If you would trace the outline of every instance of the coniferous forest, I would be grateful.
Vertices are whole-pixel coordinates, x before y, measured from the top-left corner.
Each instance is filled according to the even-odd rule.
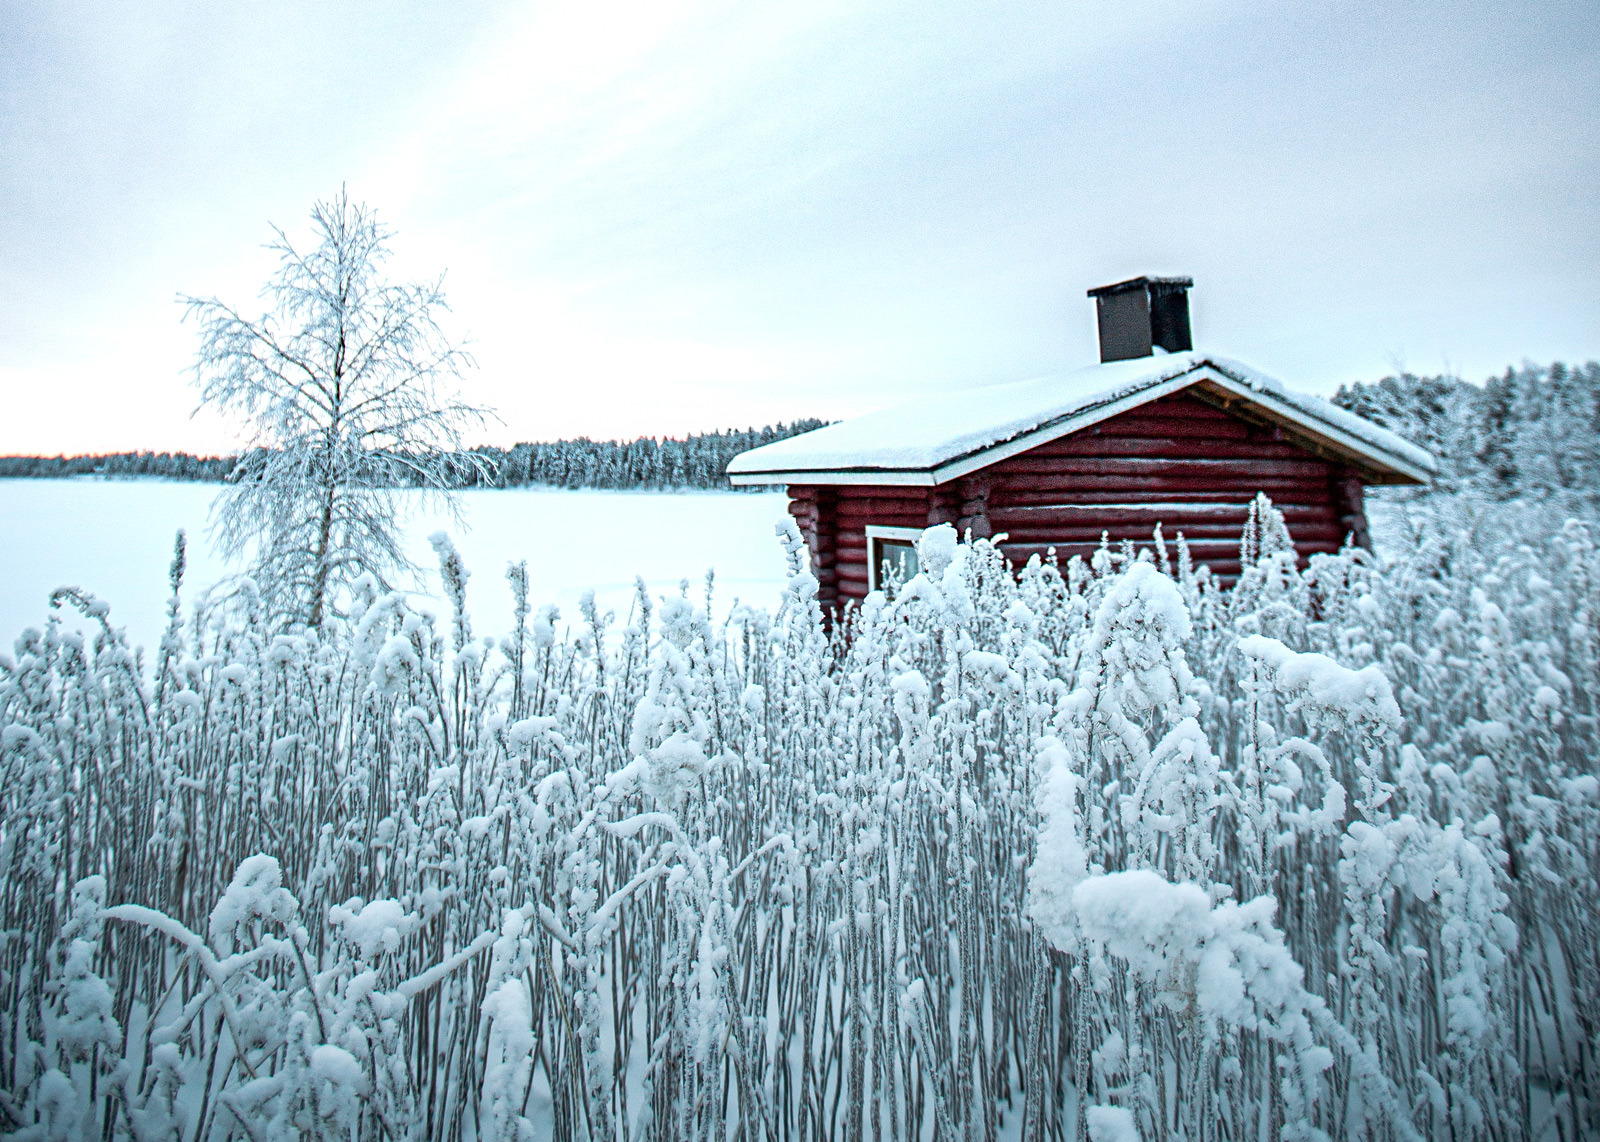
[[[714,489],[726,487],[725,471],[729,460],[743,451],[821,427],[825,421],[808,419],[785,424],[693,434],[680,439],[643,437],[628,441],[599,441],[583,438],[518,443],[508,448],[477,446],[455,467],[457,488],[542,486],[605,489]],[[235,457],[203,457],[180,453],[133,452],[65,457],[25,456],[0,457],[0,477],[53,478],[95,475],[109,477],[152,477],[190,481],[223,482],[233,474],[237,463]]]
[[[1474,490],[1497,502],[1520,497],[1575,504],[1600,502],[1600,363],[1592,361],[1580,366],[1553,365],[1512,368],[1478,386],[1455,377],[1402,374],[1369,384],[1357,383],[1341,388],[1333,402],[1430,450],[1441,463],[1441,474],[1426,495]]]
[[[197,482],[221,482],[227,479],[237,463],[232,456],[197,456],[186,453],[141,451],[135,452],[47,456],[25,455],[0,456],[0,478],[35,478],[46,479],[97,476],[112,478],[144,477]]]

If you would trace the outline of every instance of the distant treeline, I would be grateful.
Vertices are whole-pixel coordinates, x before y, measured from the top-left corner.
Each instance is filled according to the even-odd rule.
[[[472,450],[492,463],[501,486],[547,485],[560,487],[617,489],[726,488],[726,467],[733,457],[747,450],[824,426],[826,421],[809,419],[788,424],[692,435],[682,439],[645,437],[626,442],[598,441],[582,438],[542,443],[519,443],[508,449],[482,448]],[[474,471],[464,472],[463,486],[477,482]]]
[[[192,481],[223,482],[236,465],[234,457],[196,456],[185,453],[127,452],[123,453],[66,456],[0,456],[0,477],[55,478],[95,475],[118,477],[155,477]]]
[[[1435,454],[1442,469],[1434,488],[1443,492],[1478,491],[1497,501],[1523,496],[1600,506],[1600,362],[1579,366],[1553,365],[1512,368],[1479,386],[1448,375],[1423,377],[1407,374],[1342,387],[1333,399],[1335,404],[1395,431]]]
[[[1514,367],[1478,386],[1453,376],[1400,375],[1341,387],[1333,403],[1395,431],[1433,452],[1442,465],[1435,491],[1479,491],[1498,501],[1524,495],[1585,501],[1600,507],[1600,363]],[[647,437],[621,442],[581,438],[472,449],[473,456],[487,462],[498,486],[546,485],[566,488],[657,489],[726,487],[726,468],[733,455],[823,426],[827,422],[810,418],[795,423],[660,439]],[[92,475],[223,482],[234,472],[235,458],[164,452],[127,452],[76,456],[0,456],[0,477],[55,478]],[[458,487],[480,486],[485,482],[476,463],[458,464]]]
[[[624,442],[578,439],[518,443],[509,448],[481,447],[471,450],[473,457],[487,461],[495,475],[494,486],[546,485],[567,488],[636,489],[725,488],[728,461],[743,451],[821,427],[828,422],[811,418],[786,424],[691,435],[683,439],[646,437]],[[0,457],[0,477],[53,478],[93,475],[113,477],[157,477],[181,480],[220,482],[227,481],[236,464],[235,457],[199,457],[183,453],[137,452],[66,457],[18,456]],[[477,464],[464,462],[457,466],[459,488],[485,485]]]

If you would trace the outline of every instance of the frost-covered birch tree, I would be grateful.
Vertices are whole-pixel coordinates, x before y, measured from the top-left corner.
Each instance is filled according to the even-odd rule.
[[[279,254],[279,267],[262,291],[271,308],[254,320],[219,299],[182,298],[202,337],[195,372],[203,403],[243,423],[248,443],[214,509],[213,529],[229,557],[253,555],[254,575],[279,620],[321,628],[338,587],[368,573],[385,583],[411,568],[399,530],[401,487],[421,488],[449,500],[461,465],[486,467],[486,462],[463,449],[463,433],[493,414],[460,398],[457,384],[472,358],[439,324],[447,308],[441,278],[419,284],[389,282],[383,273],[391,234],[372,210],[341,191],[335,198],[315,204],[311,213],[315,246],[302,250],[277,226],[268,248]]]

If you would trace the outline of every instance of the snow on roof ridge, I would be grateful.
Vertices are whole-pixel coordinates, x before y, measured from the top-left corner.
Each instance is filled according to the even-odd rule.
[[[1432,456],[1403,438],[1313,395],[1292,391],[1280,381],[1234,360],[1198,351],[1095,364],[1065,374],[987,386],[921,398],[741,453],[728,466],[729,475],[815,471],[870,470],[890,472],[924,472],[1062,422],[1208,367],[1235,383],[1278,399],[1303,417],[1334,428],[1372,448],[1430,473],[1438,470]]]

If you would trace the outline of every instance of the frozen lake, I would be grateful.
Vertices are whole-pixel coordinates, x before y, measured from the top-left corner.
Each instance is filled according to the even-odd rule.
[[[414,515],[407,526],[412,557],[427,569],[437,566],[426,537],[441,528],[450,532],[470,572],[468,602],[477,634],[498,634],[511,626],[511,596],[503,574],[509,561],[527,560],[532,603],[556,603],[564,620],[576,620],[580,593],[592,587],[600,604],[626,616],[636,574],[644,577],[654,595],[676,590],[679,579],[690,578],[697,600],[706,570],[716,570],[717,612],[721,614],[736,599],[770,608],[775,606],[787,573],[772,527],[787,515],[783,493],[583,491],[512,489],[463,492],[465,529],[435,514]],[[213,552],[205,528],[216,485],[140,480],[17,480],[0,480],[0,647],[6,651],[22,628],[44,624],[51,590],[68,584],[89,590],[110,604],[112,624],[126,627],[133,643],[153,648],[163,628],[167,573],[175,531],[183,527],[190,538],[186,598],[235,570]],[[430,595],[438,592],[438,574],[431,569],[423,585]]]

